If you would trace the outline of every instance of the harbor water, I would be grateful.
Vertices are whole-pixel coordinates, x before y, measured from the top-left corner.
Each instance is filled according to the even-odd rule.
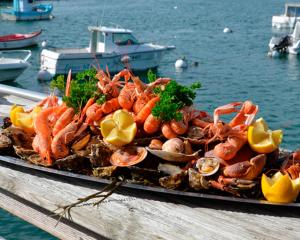
[[[183,1],[175,0],[166,0],[162,1],[150,0],[129,1],[109,0],[100,1],[96,0],[61,0],[52,2],[54,6],[53,14],[55,18],[49,21],[17,22],[0,21],[0,35],[18,32],[24,33],[43,29],[41,40],[46,40],[49,47],[87,47],[89,43],[89,34],[87,27],[95,24],[110,26],[114,24],[133,30],[137,38],[143,41],[150,41],[165,45],[176,45],[176,50],[166,56],[158,69],[159,76],[170,77],[184,84],[200,81],[202,86],[198,93],[195,103],[198,108],[212,113],[216,107],[232,102],[250,100],[259,106],[260,110],[258,116],[264,118],[272,129],[283,129],[284,133],[282,148],[294,149],[300,146],[300,106],[299,102],[300,82],[300,57],[290,55],[286,57],[274,59],[267,57],[269,41],[273,33],[271,27],[271,20],[273,15],[283,14],[285,1],[260,0],[246,1],[235,0],[221,1],[187,0]],[[30,60],[31,66],[14,82],[9,84],[18,87],[49,93],[49,82],[37,80],[41,47],[31,48],[33,54]],[[28,232],[37,233],[37,239],[52,239],[51,237],[16,219],[4,212],[0,211],[0,238],[13,239],[26,239],[21,234]],[[183,71],[176,71],[174,65],[176,59],[185,56],[188,62],[188,68]],[[232,29],[233,33],[222,33],[225,27]],[[1,8],[5,7],[2,2]]]

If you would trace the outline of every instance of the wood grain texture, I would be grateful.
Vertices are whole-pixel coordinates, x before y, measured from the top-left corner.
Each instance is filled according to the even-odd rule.
[[[2,208],[14,215],[15,215],[28,222],[48,232],[54,236],[60,239],[76,239],[78,240],[83,239],[92,240],[99,239],[102,237],[86,230],[68,221],[62,221],[57,226],[58,219],[53,217],[51,212],[45,210],[35,206],[31,206],[34,204],[29,203],[18,197],[0,188],[0,208]]]
[[[130,192],[122,190],[114,194],[109,198],[98,208],[88,205],[73,209],[72,216],[74,222],[110,239],[270,239],[271,235],[273,239],[299,239],[300,231],[299,213],[287,214],[286,210],[278,211],[271,210],[255,209],[250,205],[243,207],[226,203],[194,202],[155,195],[142,192]],[[8,168],[0,165],[0,184],[1,188],[51,211],[55,210],[58,205],[63,205],[76,201],[77,198],[89,195],[101,189],[90,187],[78,182],[79,186],[66,182],[60,181],[45,174],[37,173],[33,175]],[[71,239],[66,236],[65,239]]]

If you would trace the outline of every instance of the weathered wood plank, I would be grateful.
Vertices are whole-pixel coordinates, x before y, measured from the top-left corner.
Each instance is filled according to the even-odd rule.
[[[93,207],[89,205],[73,209],[72,214],[74,222],[91,230],[112,239],[234,239],[269,239],[272,232],[272,239],[297,239],[300,235],[300,223],[296,217],[299,217],[296,212],[292,217],[282,216],[282,212],[273,213],[281,216],[272,216],[269,211],[254,210],[239,207],[235,208],[230,205],[224,207],[208,203],[195,204],[184,200],[177,200],[172,197],[165,197],[153,195],[142,192],[134,192],[120,191],[114,194],[108,199],[98,208]],[[79,186],[69,183],[60,181],[44,174],[37,174],[32,175],[25,172],[20,172],[0,165],[0,184],[1,188],[13,193],[46,209],[52,211],[56,209],[57,205],[63,205],[67,203],[74,202],[78,197],[82,197],[98,191],[91,187],[85,185]],[[250,210],[250,214],[246,212]]]
[[[92,240],[101,238],[102,237],[85,229],[67,220],[61,222],[57,226],[58,219],[53,217],[51,212],[45,210],[38,207],[31,205],[34,205],[0,188],[0,208],[2,208],[14,215],[15,215],[28,222],[48,232],[54,236],[60,239],[83,239]]]

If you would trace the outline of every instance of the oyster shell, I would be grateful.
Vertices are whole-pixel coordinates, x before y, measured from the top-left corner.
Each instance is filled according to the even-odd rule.
[[[10,148],[13,146],[12,140],[5,134],[3,130],[1,131],[0,132],[0,148],[1,152]]]
[[[89,164],[85,164],[89,161],[84,157],[80,156],[76,154],[72,154],[64,158],[59,159],[55,161],[54,166],[58,167],[57,168],[66,170],[71,171],[79,171],[86,167],[88,167]]]
[[[167,161],[176,162],[189,162],[189,161],[197,159],[198,155],[198,154],[201,150],[198,151],[192,154],[175,153],[171,152],[166,152],[168,151],[149,149],[151,148],[147,147],[145,148],[152,154],[158,157]]]
[[[104,141],[100,140],[99,140],[97,144],[91,144],[90,148],[91,150],[89,158],[91,163],[93,167],[103,167],[111,165],[110,162],[110,158],[113,153],[113,151]]]
[[[27,160],[36,165],[40,165],[42,166],[49,167],[52,165],[47,164],[46,161],[45,161],[41,158],[39,154],[33,154],[29,156]]]
[[[159,181],[160,185],[168,189],[175,189],[180,187],[183,183],[187,174],[186,171],[182,171],[181,173],[174,175],[172,175],[160,178]]]
[[[141,162],[145,159],[147,155],[147,151],[146,148],[142,147],[132,146],[128,146],[130,147],[125,147],[121,149],[119,149],[112,154],[110,160],[111,164],[115,166],[125,167],[130,166],[137,164]]]
[[[12,141],[13,145],[18,146],[24,147],[25,148],[30,149],[32,148],[32,144],[33,138],[31,134],[27,133],[23,130],[19,128],[13,127],[12,126],[3,130],[2,132],[5,136],[9,137]]]
[[[117,166],[109,166],[107,167],[100,167],[94,168],[92,172],[93,172],[93,176],[102,178],[109,177],[113,176],[117,169]]]
[[[191,168],[189,168],[188,171],[189,186],[193,189],[195,190],[208,189],[210,186],[209,182],[206,180],[204,176],[195,170]]]
[[[29,149],[18,146],[13,146],[15,152],[21,159],[28,160],[30,156],[36,154],[36,153],[33,149]]]
[[[170,164],[165,164],[159,163],[158,167],[158,171],[159,171],[165,174],[170,175],[176,175],[182,172],[182,169],[180,167]]]

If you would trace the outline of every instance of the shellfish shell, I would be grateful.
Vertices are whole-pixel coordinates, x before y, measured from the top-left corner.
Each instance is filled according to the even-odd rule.
[[[198,155],[198,154],[201,150],[198,151],[192,154],[188,154],[169,152],[168,151],[149,149],[151,148],[147,147],[145,148],[152,154],[158,157],[167,161],[176,162],[189,162],[189,161],[197,159]]]
[[[114,166],[124,167],[131,166],[137,164],[141,162],[146,158],[147,154],[147,150],[143,147],[134,146],[130,146],[120,149],[119,149],[112,154],[110,160],[111,164]]]
[[[214,157],[203,157],[199,159],[198,159],[196,163],[196,167],[201,175],[204,176],[210,176],[214,174],[219,170],[220,164],[220,160],[218,158]],[[203,171],[201,170],[201,166],[202,166],[208,162],[209,161],[211,162],[210,165],[213,165],[213,169],[210,171]]]

